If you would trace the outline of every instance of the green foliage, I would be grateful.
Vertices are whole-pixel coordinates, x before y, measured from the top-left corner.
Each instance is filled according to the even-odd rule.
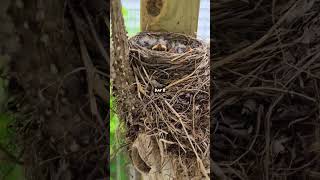
[[[115,105],[115,100],[111,93],[110,100],[110,131],[110,153],[113,154],[114,152],[115,147],[117,146],[116,137],[116,133],[117,129],[119,126],[119,121],[118,117],[114,112],[116,106]]]
[[[135,13],[129,11],[126,7],[122,6],[122,12],[124,19],[125,26],[126,28],[127,33],[128,31],[128,36],[131,37],[135,35],[139,32],[140,32],[140,26],[138,21],[136,25],[137,26],[132,26],[132,23],[130,27],[129,21],[132,20],[133,15],[134,16],[137,16],[137,14],[133,14]],[[130,18],[131,16],[131,19]]]
[[[12,165],[12,169],[7,176],[5,180],[22,180],[24,179],[23,168],[19,165]]]
[[[127,180],[128,178],[126,169],[127,159],[127,155],[122,152],[118,152],[119,146],[122,142],[123,144],[123,139],[118,139],[118,138],[117,134],[120,133],[120,135],[123,134],[124,130],[120,125],[120,121],[118,117],[115,113],[116,104],[115,97],[112,96],[111,88],[110,91],[110,154],[112,155],[116,154],[115,158],[111,159],[110,168],[110,179],[113,180],[113,179],[120,180]]]
[[[127,17],[128,15],[128,10],[124,7],[122,7],[122,13],[124,17]]]
[[[8,91],[7,93],[8,81],[4,77],[7,75],[9,68],[8,68],[10,60],[10,56],[6,55],[0,55],[0,145],[1,147],[6,149],[6,151],[10,152],[10,153],[15,155],[17,151],[17,147],[11,142],[15,134],[11,131],[10,131],[8,127],[14,120],[12,116],[5,112],[5,108],[8,100]],[[5,160],[7,155],[2,151],[0,149],[0,179],[3,180],[20,180],[24,179],[22,167],[6,160]]]
[[[8,144],[10,139],[11,134],[12,135],[10,131],[9,131],[7,127],[10,122],[12,122],[13,118],[10,115],[3,113],[4,114],[0,114],[0,143],[3,144]]]
[[[9,130],[8,126],[13,122],[14,118],[8,114],[4,113],[3,113],[1,114],[0,115],[0,142],[1,146],[6,147],[9,152],[13,154],[17,154],[14,152],[17,152],[17,147],[13,145],[12,145],[11,141],[13,138],[15,134],[11,131]],[[24,178],[23,171],[21,166],[13,163],[12,162],[4,161],[0,159],[0,178],[2,180],[23,180]],[[1,159],[2,154],[1,150],[0,153],[0,157]]]

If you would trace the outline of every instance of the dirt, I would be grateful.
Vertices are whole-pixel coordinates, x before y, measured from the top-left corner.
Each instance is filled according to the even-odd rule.
[[[13,128],[18,134],[17,140],[23,151],[23,161],[25,166],[27,179],[102,179],[108,177],[108,132],[108,93],[108,82],[109,66],[106,58],[109,50],[108,41],[109,32],[105,20],[109,20],[109,7],[106,1],[96,1],[92,3],[88,1],[46,1],[30,1],[19,0],[15,1],[1,1],[1,13],[6,14],[0,18],[5,28],[1,28],[0,41],[6,43],[1,44],[1,53],[10,56],[10,92],[11,100],[9,109],[17,115],[16,122]],[[93,66],[87,66],[84,56],[80,51],[79,34],[84,40],[84,45],[88,52]],[[80,34],[76,33],[75,21],[71,14],[70,7],[73,7],[81,25]],[[88,78],[90,70],[95,72],[93,78]],[[92,27],[86,17],[91,17]],[[96,42],[95,34],[101,43]],[[93,102],[97,103],[96,107],[92,106]],[[92,32],[93,26],[96,32]],[[98,113],[93,112],[94,108]]]

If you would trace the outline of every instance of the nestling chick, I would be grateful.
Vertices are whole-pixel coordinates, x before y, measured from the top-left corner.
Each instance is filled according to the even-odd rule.
[[[140,40],[139,38],[139,43],[141,46],[149,48],[153,46],[157,43],[157,40],[154,38],[146,36],[142,37]]]
[[[175,48],[177,54],[178,53],[182,53],[186,52],[186,46],[184,44],[178,43]]]
[[[167,51],[167,47],[166,46],[161,44],[158,44],[154,46],[153,45],[152,50],[161,51]]]
[[[158,43],[162,45],[167,46],[167,41],[162,38],[159,38]]]
[[[157,44],[152,47],[152,50],[161,51],[167,51],[167,41],[165,40],[161,37],[161,39],[160,37],[157,43]]]

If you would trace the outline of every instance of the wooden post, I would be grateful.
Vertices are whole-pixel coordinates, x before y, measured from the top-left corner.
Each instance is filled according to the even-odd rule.
[[[164,32],[162,31],[170,32],[174,32],[186,34],[191,36],[196,37],[196,34],[198,26],[198,20],[200,4],[200,0],[141,0],[141,6],[140,13],[141,11],[140,25],[142,31],[153,31],[158,32],[156,31]]]

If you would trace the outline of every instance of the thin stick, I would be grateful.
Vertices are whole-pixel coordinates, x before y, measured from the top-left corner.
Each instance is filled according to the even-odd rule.
[[[242,57],[248,52],[250,52],[259,46],[267,40],[278,27],[280,25],[284,22],[293,9],[296,7],[297,3],[295,3],[278,21],[277,23],[273,25],[269,31],[262,37],[253,44],[231,55],[227,57],[220,61],[213,63],[212,64],[210,68],[213,69],[215,69],[227,64],[230,63],[238,58]]]
[[[183,123],[181,118],[180,116],[170,104],[165,100],[164,101],[170,109],[177,117],[178,118],[189,141],[196,156],[198,162],[200,166],[200,169],[202,173],[206,178],[207,180],[211,180],[210,179],[205,169],[205,167],[197,152],[196,151],[196,150],[191,140],[191,138],[186,129],[184,123]]]

